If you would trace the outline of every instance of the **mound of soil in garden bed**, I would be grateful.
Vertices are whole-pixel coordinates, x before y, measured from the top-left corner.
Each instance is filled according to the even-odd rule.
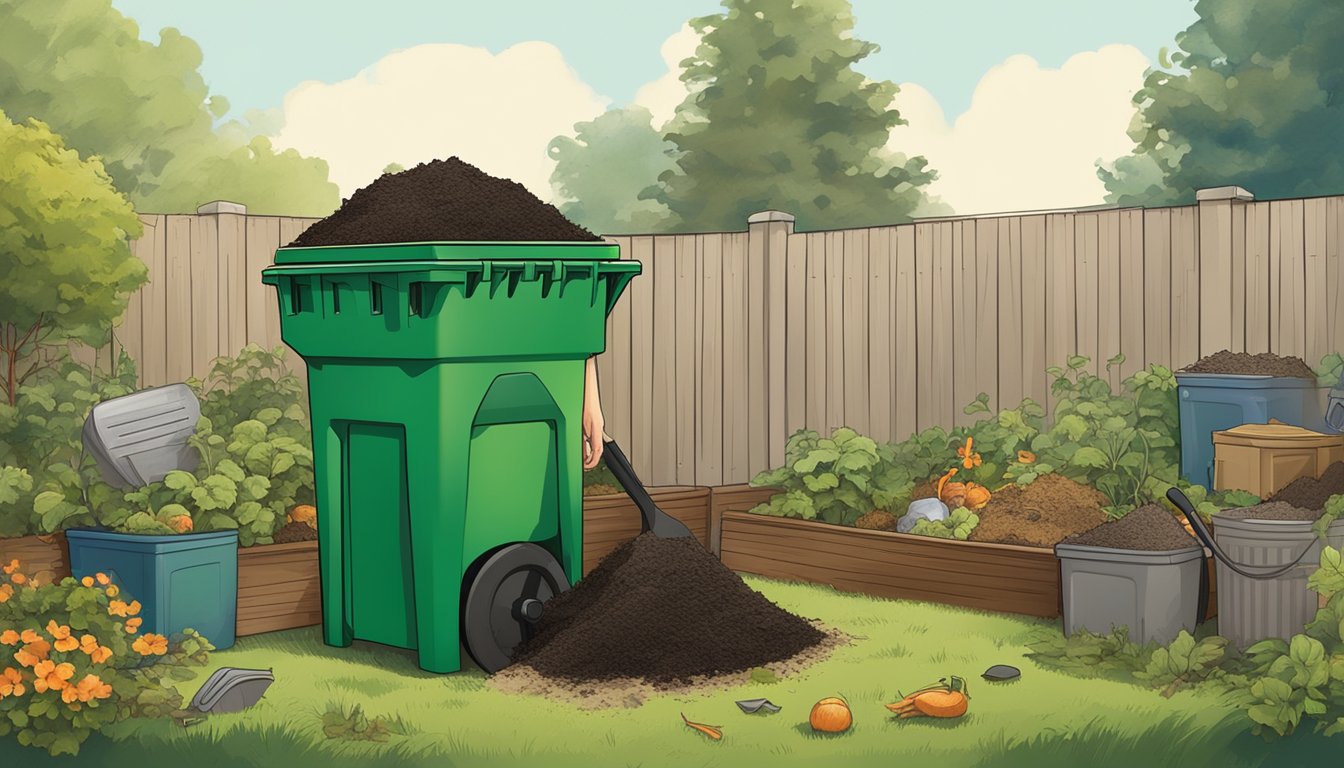
[[[1321,517],[1323,510],[1302,508],[1283,501],[1276,501],[1249,507],[1225,510],[1218,513],[1215,517],[1215,521],[1219,517],[1248,520],[1276,520],[1299,521],[1315,521]]]
[[[737,672],[790,658],[822,642],[827,635],[806,620],[790,614],[748,586],[694,539],[660,539],[645,533],[614,551],[573,588],[548,602],[535,635],[516,650],[514,660],[544,676],[569,681],[600,681],[634,677],[653,683],[675,683],[698,677]]]
[[[622,493],[624,490],[613,485],[602,483],[594,483],[584,487],[583,492],[584,496],[612,495]]]
[[[1041,547],[1051,547],[1064,538],[1090,530],[1109,520],[1102,508],[1106,503],[1106,497],[1095,489],[1056,474],[1046,474],[1024,487],[1013,486],[994,492],[988,504],[977,513],[981,521],[968,537],[973,541]]]
[[[1344,462],[1336,462],[1327,468],[1320,478],[1305,477],[1297,479],[1270,496],[1267,501],[1276,502],[1285,502],[1295,507],[1311,510],[1322,510],[1330,497],[1344,493]]]
[[[1202,358],[1179,372],[1186,373],[1226,374],[1241,375],[1260,375],[1316,379],[1316,373],[1299,357],[1284,357],[1268,353],[1254,354],[1224,350]]]
[[[292,543],[317,540],[317,531],[306,523],[296,521],[288,523],[280,528],[273,536],[273,542],[277,544]]]
[[[566,219],[554,206],[544,203],[519,183],[491,176],[458,158],[435,160],[395,174],[384,174],[346,199],[337,211],[308,228],[289,245],[295,247],[445,241],[601,241],[599,237]]]
[[[1187,549],[1198,544],[1171,512],[1157,504],[1149,504],[1135,509],[1119,519],[1107,522],[1089,531],[1067,538],[1059,543],[1131,550],[1154,551],[1169,551]]]

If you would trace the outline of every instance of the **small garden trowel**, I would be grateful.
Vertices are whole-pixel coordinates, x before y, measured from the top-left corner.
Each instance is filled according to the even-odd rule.
[[[683,523],[664,512],[656,506],[635,473],[628,460],[614,440],[604,439],[603,459],[609,469],[639,509],[642,517],[642,531],[651,532],[658,538],[694,538],[693,533]]]

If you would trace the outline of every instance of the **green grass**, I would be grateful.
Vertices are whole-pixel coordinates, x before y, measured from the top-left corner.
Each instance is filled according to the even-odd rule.
[[[815,587],[748,577],[749,583],[792,612],[820,619],[860,639],[802,675],[771,684],[748,684],[732,690],[652,699],[636,710],[581,711],[569,705],[532,696],[505,695],[488,688],[479,669],[442,677],[417,669],[414,653],[361,643],[346,649],[324,647],[315,628],[242,639],[233,649],[213,654],[210,666],[180,688],[188,696],[219,666],[274,668],[276,681],[260,704],[242,714],[214,716],[186,730],[167,721],[130,721],[90,740],[75,763],[108,768],[166,763],[206,766],[470,766],[688,766],[867,765],[891,765],[894,757],[940,766],[1133,766],[1141,764],[1232,767],[1305,765],[1327,755],[1336,757],[1344,742],[1303,733],[1270,745],[1250,735],[1247,717],[1211,692],[1187,691],[1165,700],[1157,692],[1118,681],[1076,678],[1042,668],[1024,657],[1027,642],[1040,631],[1058,631],[1058,623],[909,602],[876,600]],[[908,691],[954,673],[969,680],[970,714],[956,721],[894,720],[883,706]],[[330,740],[322,732],[322,715],[337,705],[347,712],[357,704],[369,718],[385,717],[403,732],[382,743]],[[856,715],[852,732],[835,737],[815,736],[805,724],[812,702],[834,694],[846,697]],[[70,764],[15,745],[12,738],[0,741],[0,765]],[[1020,667],[1023,677],[1013,683],[989,684],[978,675],[997,662]],[[744,715],[733,701],[766,696],[784,709],[773,715]],[[724,741],[714,744],[681,724],[682,711],[692,720],[723,726]]]

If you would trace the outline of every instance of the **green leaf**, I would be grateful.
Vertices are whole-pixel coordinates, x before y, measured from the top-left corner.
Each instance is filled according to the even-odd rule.
[[[1067,364],[1068,368],[1072,370],[1077,370],[1082,368],[1088,364],[1089,358],[1082,356],[1072,356],[1068,359]]]
[[[793,465],[794,471],[801,475],[811,474],[819,464],[833,462],[839,458],[839,452],[834,449],[817,448],[811,451],[802,459]]]
[[[201,482],[200,486],[194,489],[191,494],[198,507],[203,510],[214,510],[231,508],[237,501],[237,487],[234,481],[222,475],[210,475]]]
[[[33,511],[39,515],[45,515],[61,506],[66,504],[66,499],[63,493],[52,491],[45,491],[36,495],[33,502]]]
[[[1097,468],[1105,467],[1109,465],[1109,461],[1104,453],[1098,449],[1090,446],[1080,448],[1075,452],[1070,460],[1070,464],[1075,466]]]
[[[171,470],[165,477],[163,481],[166,487],[176,490],[185,491],[193,490],[197,485],[196,478],[191,474],[187,472],[179,470]]]
[[[227,458],[219,461],[215,467],[214,472],[228,478],[236,483],[242,483],[246,475],[245,471],[236,463],[232,460]]]
[[[271,487],[271,481],[265,477],[257,475],[250,475],[242,479],[241,490],[243,497],[252,500],[259,500],[264,499]]]

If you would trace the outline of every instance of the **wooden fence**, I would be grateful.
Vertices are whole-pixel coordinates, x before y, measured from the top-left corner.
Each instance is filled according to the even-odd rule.
[[[782,463],[786,437],[802,426],[825,432],[846,424],[879,440],[898,439],[926,426],[966,423],[962,407],[984,391],[992,408],[1016,406],[1024,396],[1048,403],[1048,367],[1082,354],[1098,374],[1117,353],[1126,359],[1107,374],[1114,383],[1150,362],[1179,367],[1220,349],[1297,355],[1314,364],[1328,351],[1344,349],[1344,266],[1340,261],[1344,197],[1253,202],[1242,189],[1203,191],[1198,205],[1171,208],[1083,210],[932,220],[887,227],[796,233],[789,215],[771,211],[753,216],[746,232],[614,237],[624,257],[645,265],[610,317],[607,350],[598,360],[607,432],[622,444],[647,483],[661,485],[721,485],[747,481],[757,472]],[[146,233],[134,250],[151,265],[151,281],[134,300],[117,338],[140,363],[146,386],[202,373],[213,355],[234,352],[246,342],[280,344],[275,292],[258,280],[278,245],[296,236],[312,220],[220,214],[146,217]]]

